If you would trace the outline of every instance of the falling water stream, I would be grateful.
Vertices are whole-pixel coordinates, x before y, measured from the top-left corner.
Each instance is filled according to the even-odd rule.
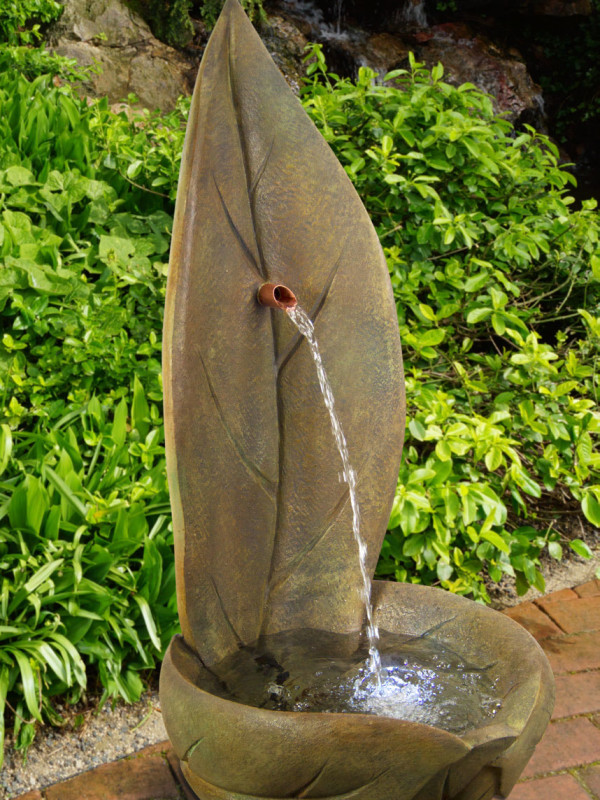
[[[321,390],[330,419],[332,430],[343,467],[342,476],[348,487],[352,513],[352,530],[358,549],[359,563],[362,579],[361,596],[364,602],[366,617],[366,628],[369,650],[368,670],[375,680],[378,687],[381,687],[381,660],[378,646],[379,632],[374,620],[371,598],[371,581],[367,569],[367,547],[360,530],[360,514],[356,488],[356,474],[351,465],[346,439],[336,410],[331,386],[324,368],[320,351],[314,332],[314,325],[303,309],[297,305],[287,310],[289,317],[307,341],[314,361]]]

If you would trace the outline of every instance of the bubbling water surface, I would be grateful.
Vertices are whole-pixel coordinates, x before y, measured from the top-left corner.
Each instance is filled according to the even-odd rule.
[[[491,674],[493,667],[471,664],[451,649],[427,637],[408,637],[382,632],[380,641],[381,655],[381,684],[377,683],[369,668],[367,654],[357,643],[357,637],[310,630],[283,633],[265,637],[253,646],[243,648],[213,668],[223,683],[230,698],[248,705],[279,711],[365,713],[422,723],[460,734],[491,721],[501,707],[501,699],[496,681]]]

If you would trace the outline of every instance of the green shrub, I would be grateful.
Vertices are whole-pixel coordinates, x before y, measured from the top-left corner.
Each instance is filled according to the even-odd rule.
[[[0,43],[15,45],[30,43],[40,38],[39,28],[41,24],[46,24],[53,21],[59,17],[62,11],[62,5],[56,0],[4,0],[0,6]]]
[[[78,66],[76,60],[55,54],[48,51],[43,47],[0,45],[0,73],[18,73],[30,80],[41,75],[51,75],[63,80],[76,82],[86,80],[93,70],[89,68],[84,69]]]
[[[486,599],[483,577],[485,570],[497,582],[505,573],[516,578],[518,591],[544,586],[538,562],[543,550],[560,559],[564,543],[583,556],[591,554],[584,542],[561,535],[561,516],[578,508],[593,525],[600,526],[600,472],[598,399],[600,228],[595,201],[588,201],[576,212],[565,190],[574,178],[557,164],[558,151],[548,139],[528,127],[519,133],[508,121],[494,115],[491,99],[468,83],[457,88],[444,83],[441,64],[430,72],[413,60],[409,70],[397,70],[386,77],[392,85],[379,85],[373,72],[363,67],[356,83],[327,75],[322,52],[317,46],[310,53],[312,81],[304,91],[304,105],[346,169],[376,225],[389,264],[405,357],[408,415],[407,438],[398,488],[378,572],[380,576],[425,583],[437,582],[452,591]]]
[[[0,561],[2,568],[0,611],[0,740],[3,736],[5,703],[13,707],[16,744],[26,749],[40,720],[61,724],[51,699],[58,694],[76,700],[85,689],[89,667],[93,667],[106,695],[135,700],[143,689],[139,673],[156,666],[177,626],[169,501],[165,472],[161,410],[160,343],[166,262],[183,134],[183,106],[170,116],[138,115],[134,121],[111,112],[105,100],[89,106],[68,87],[56,87],[48,75],[28,81],[20,75],[0,74],[0,325],[0,391],[3,397],[0,433]]]
[[[150,25],[153,33],[157,38],[174,47],[183,47],[191,41],[194,31],[189,12],[192,4],[191,0],[139,0],[139,9]]]
[[[106,407],[94,396],[81,411],[70,411],[47,428],[12,433],[9,424],[1,424],[0,463],[6,473],[0,477],[0,559],[2,563],[0,693],[0,719],[7,695],[14,708],[16,746],[26,749],[34,737],[36,722],[62,723],[51,702],[57,694],[75,702],[86,688],[88,665],[95,665],[106,697],[119,695],[128,701],[138,700],[143,688],[138,672],[151,669],[159,662],[172,635],[177,631],[173,547],[159,408],[148,403],[141,383],[135,379],[130,406],[125,399]]]
[[[52,697],[77,698],[84,690],[91,666],[107,695],[136,699],[141,689],[140,674],[158,661],[177,624],[173,585],[173,557],[161,420],[160,340],[167,256],[188,100],[169,115],[112,113],[106,100],[89,104],[45,74],[31,81],[9,71],[0,73],[0,422],[0,738],[3,734],[5,704],[12,708],[17,744],[26,748],[40,719],[60,725]],[[388,534],[378,569],[381,576],[432,583],[485,600],[482,572],[515,575],[519,589],[542,584],[537,567],[542,550],[559,559],[564,543],[560,512],[579,510],[595,525],[600,525],[597,364],[600,344],[598,216],[593,201],[574,212],[564,191],[572,178],[557,166],[555,148],[532,130],[518,132],[493,114],[490,99],[469,85],[453,88],[442,82],[441,67],[430,73],[417,64],[392,76],[398,87],[375,85],[373,73],[362,69],[357,83],[329,78],[318,47],[303,102],[353,179],[378,229],[389,262],[404,345],[409,415],[407,444]],[[569,540],[575,552],[587,554],[583,541]]]

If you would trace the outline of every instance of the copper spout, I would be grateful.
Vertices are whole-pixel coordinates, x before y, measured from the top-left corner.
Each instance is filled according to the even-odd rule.
[[[265,306],[273,308],[278,308],[284,310],[288,310],[294,308],[297,304],[297,300],[293,292],[285,286],[280,284],[266,283],[258,288],[257,298],[259,303]]]

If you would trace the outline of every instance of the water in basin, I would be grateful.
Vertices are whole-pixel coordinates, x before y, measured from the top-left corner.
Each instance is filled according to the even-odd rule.
[[[279,711],[367,713],[423,723],[461,734],[490,722],[501,707],[501,698],[492,674],[494,665],[479,666],[467,662],[455,652],[432,638],[399,636],[380,631],[381,685],[370,670],[368,646],[356,648],[356,638],[317,631],[304,630],[265,637],[252,647],[244,647],[212,669],[226,687],[229,698],[242,703]]]

